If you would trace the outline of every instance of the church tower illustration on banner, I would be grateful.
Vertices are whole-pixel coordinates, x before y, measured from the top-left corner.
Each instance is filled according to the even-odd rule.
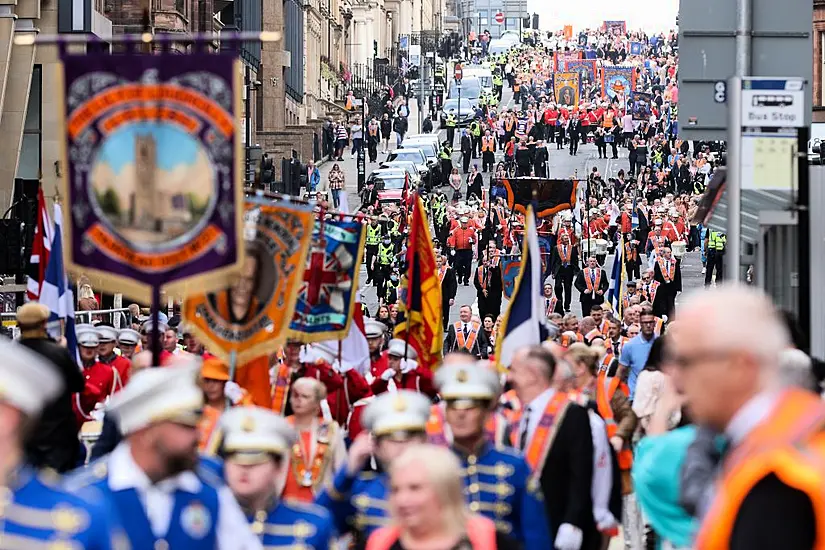
[[[156,141],[151,134],[135,135],[135,170],[136,180],[135,191],[131,199],[130,226],[149,231],[162,231],[163,221],[159,216],[161,212],[158,204],[159,192],[156,185],[157,181],[157,158]]]

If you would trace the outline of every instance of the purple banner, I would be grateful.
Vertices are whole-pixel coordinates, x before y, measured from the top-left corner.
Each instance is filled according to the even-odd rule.
[[[63,56],[66,148],[64,197],[68,202],[68,262],[70,270],[90,276],[99,290],[124,293],[136,300],[148,300],[152,287],[164,287],[168,293],[180,293],[196,285],[199,293],[226,285],[239,269],[244,255],[242,223],[242,148],[236,131],[240,99],[237,57],[231,54],[151,55],[133,53],[122,55],[92,54]]]

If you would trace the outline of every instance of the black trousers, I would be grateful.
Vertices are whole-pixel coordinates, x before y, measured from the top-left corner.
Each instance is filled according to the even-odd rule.
[[[464,250],[456,250],[455,259],[455,265],[457,280],[459,281],[464,281],[465,284],[469,284],[471,269],[472,257],[473,253],[471,248]]]
[[[569,150],[570,154],[576,154],[578,149],[579,143],[579,135],[575,134],[570,136],[570,145]]]
[[[560,267],[555,279],[554,291],[559,303],[562,304],[565,311],[569,311],[572,298],[572,287],[574,276],[572,265],[567,267]]]
[[[376,259],[378,252],[378,245],[365,245],[365,255],[366,261],[367,277],[368,281],[374,282],[374,274],[376,269],[373,265]]]
[[[716,270],[716,279],[717,283],[721,282],[724,278],[723,266],[724,254],[714,250],[708,250],[707,255],[705,282],[705,286],[711,285],[714,269]]]
[[[628,280],[640,280],[640,262],[626,262],[626,271]]]
[[[486,151],[482,153],[482,171],[487,173],[488,166],[491,173],[494,169],[495,159],[494,152]]]

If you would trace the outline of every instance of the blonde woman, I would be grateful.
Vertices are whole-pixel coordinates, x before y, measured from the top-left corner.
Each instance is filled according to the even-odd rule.
[[[491,520],[470,513],[466,508],[460,462],[448,448],[425,444],[409,448],[393,462],[390,471],[391,492],[389,502],[393,525],[379,529],[369,537],[366,550],[515,550],[521,547],[507,536],[496,532],[495,525]]]

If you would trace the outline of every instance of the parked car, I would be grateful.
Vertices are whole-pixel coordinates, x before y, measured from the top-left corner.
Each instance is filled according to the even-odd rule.
[[[368,178],[367,183],[375,185],[380,206],[388,203],[401,203],[406,176],[405,170],[394,168],[387,168],[373,171]]]

